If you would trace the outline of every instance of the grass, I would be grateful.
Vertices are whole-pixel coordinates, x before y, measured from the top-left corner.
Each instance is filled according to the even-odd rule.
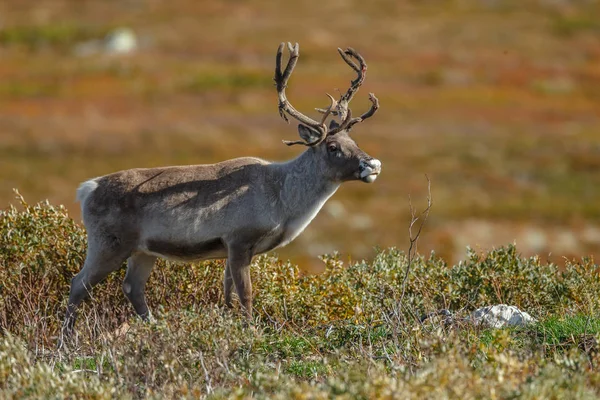
[[[286,370],[287,373],[298,378],[305,379],[317,379],[321,376],[327,375],[328,370],[327,365],[322,362],[324,361],[291,361]]]
[[[600,320],[589,315],[585,315],[579,314],[579,315],[560,317],[551,317],[537,325],[537,334],[545,344],[554,346],[572,343],[580,344],[581,339],[597,336],[600,332]],[[598,343],[594,343],[595,348]]]
[[[44,48],[55,48],[63,51],[68,50],[69,47],[86,40],[103,38],[110,29],[105,28],[101,28],[75,22],[63,21],[61,22],[51,23],[36,25],[17,25],[4,27],[0,32],[0,45],[8,47],[20,47],[25,48],[30,51],[37,50]]]
[[[56,343],[71,277],[80,269],[85,253],[85,231],[68,216],[67,209],[46,203],[28,204],[21,198],[21,205],[0,213],[0,398],[76,397],[101,398],[323,398],[335,397],[374,398],[401,396],[405,398],[593,398],[599,396],[597,339],[600,334],[600,278],[598,266],[590,258],[570,263],[563,269],[535,258],[522,257],[512,245],[486,253],[470,251],[465,262],[451,266],[436,255],[418,256],[412,264],[401,309],[397,306],[407,262],[406,253],[394,248],[380,250],[373,260],[345,263],[335,254],[321,257],[327,268],[322,275],[302,275],[298,266],[269,255],[255,258],[251,271],[255,290],[255,319],[250,327],[237,310],[222,309],[221,280],[224,268],[222,261],[188,264],[158,263],[146,291],[157,322],[146,324],[135,318],[121,291],[122,269],[93,290],[91,299],[82,306],[75,337],[58,351]],[[539,320],[528,327],[493,329],[471,325],[462,318],[478,307],[500,303],[517,305]],[[456,317],[451,325],[431,317],[421,323],[421,315],[444,308],[453,311]]]

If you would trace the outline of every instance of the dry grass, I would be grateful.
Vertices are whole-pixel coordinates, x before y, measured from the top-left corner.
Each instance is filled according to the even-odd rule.
[[[238,313],[222,309],[221,279],[224,265],[220,262],[189,264],[159,263],[149,281],[147,296],[158,322],[145,324],[135,318],[120,289],[123,271],[114,274],[93,290],[92,299],[83,305],[74,337],[58,351],[56,345],[70,280],[81,264],[85,249],[85,231],[70,218],[65,209],[47,204],[23,205],[0,212],[0,398],[279,398],[283,399],[330,398],[522,398],[591,399],[600,396],[598,362],[600,269],[589,259],[566,265],[564,271],[537,258],[521,258],[513,245],[485,254],[471,252],[466,262],[451,267],[437,256],[413,258],[404,292],[402,283],[408,264],[407,254],[393,248],[379,252],[372,262],[344,263],[335,255],[322,257],[326,272],[318,276],[302,276],[297,266],[270,256],[258,257],[251,268],[256,289],[255,320],[249,328]],[[461,319],[476,307],[503,302],[516,305],[534,315],[541,322],[524,328],[494,330],[472,325]],[[423,321],[420,316],[444,308],[455,312],[454,323],[432,318]]]

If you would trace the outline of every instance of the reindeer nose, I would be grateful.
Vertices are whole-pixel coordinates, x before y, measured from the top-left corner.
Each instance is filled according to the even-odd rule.
[[[379,172],[381,169],[381,162],[378,160],[373,158],[370,158],[366,159],[362,159],[360,165],[360,169],[363,170],[368,169],[374,172]]]
[[[371,158],[367,158],[360,161],[359,173],[359,177],[363,182],[371,183],[376,180],[377,176],[381,173],[381,163],[379,160]]]
[[[381,165],[382,165],[380,161],[376,159],[368,159],[370,160],[366,160],[366,164],[372,168],[373,170],[380,171],[381,169]]]

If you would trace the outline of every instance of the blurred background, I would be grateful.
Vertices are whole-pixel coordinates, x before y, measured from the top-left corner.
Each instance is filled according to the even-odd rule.
[[[481,251],[516,241],[519,251],[561,263],[567,258],[600,254],[600,1],[587,0],[473,0],[469,1],[333,0],[325,1],[119,0],[6,0],[0,3],[0,209],[16,202],[11,188],[18,188],[29,203],[49,198],[50,203],[66,205],[73,217],[80,220],[79,208],[74,201],[76,186],[85,179],[126,168],[214,162],[247,154],[275,161],[296,157],[302,148],[283,146],[281,139],[296,140],[296,124],[287,125],[278,117],[276,93],[272,82],[276,49],[281,40],[301,43],[300,59],[287,91],[292,104],[306,113],[328,104],[324,92],[345,91],[354,74],[341,60],[335,48],[353,46],[365,57],[369,66],[367,80],[351,106],[356,113],[368,109],[368,92],[376,92],[382,107],[375,117],[356,127],[352,134],[363,149],[383,162],[382,175],[372,186],[356,182],[343,185],[301,237],[278,253],[311,271],[321,268],[317,255],[338,250],[344,259],[370,258],[378,247],[408,247],[409,195],[418,210],[425,208],[429,174],[434,204],[419,243],[421,254],[433,250],[453,263],[464,257],[467,244]]]

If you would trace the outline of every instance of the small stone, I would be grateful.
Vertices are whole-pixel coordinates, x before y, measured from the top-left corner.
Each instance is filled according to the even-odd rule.
[[[527,313],[521,310],[516,307],[503,304],[488,306],[477,309],[472,313],[470,318],[472,323],[476,325],[482,325],[494,328],[501,328],[509,326],[524,326],[528,324],[536,322],[536,319]]]
[[[124,54],[131,53],[137,50],[139,46],[138,39],[133,30],[129,28],[119,28],[107,34],[105,38],[100,40],[98,39],[91,40],[80,43],[74,46],[73,52],[76,56],[85,57],[102,53],[109,54]]]
[[[138,42],[137,37],[133,31],[129,28],[119,28],[112,32],[107,35],[104,42],[105,50],[108,53],[122,54],[134,52],[138,46]]]

